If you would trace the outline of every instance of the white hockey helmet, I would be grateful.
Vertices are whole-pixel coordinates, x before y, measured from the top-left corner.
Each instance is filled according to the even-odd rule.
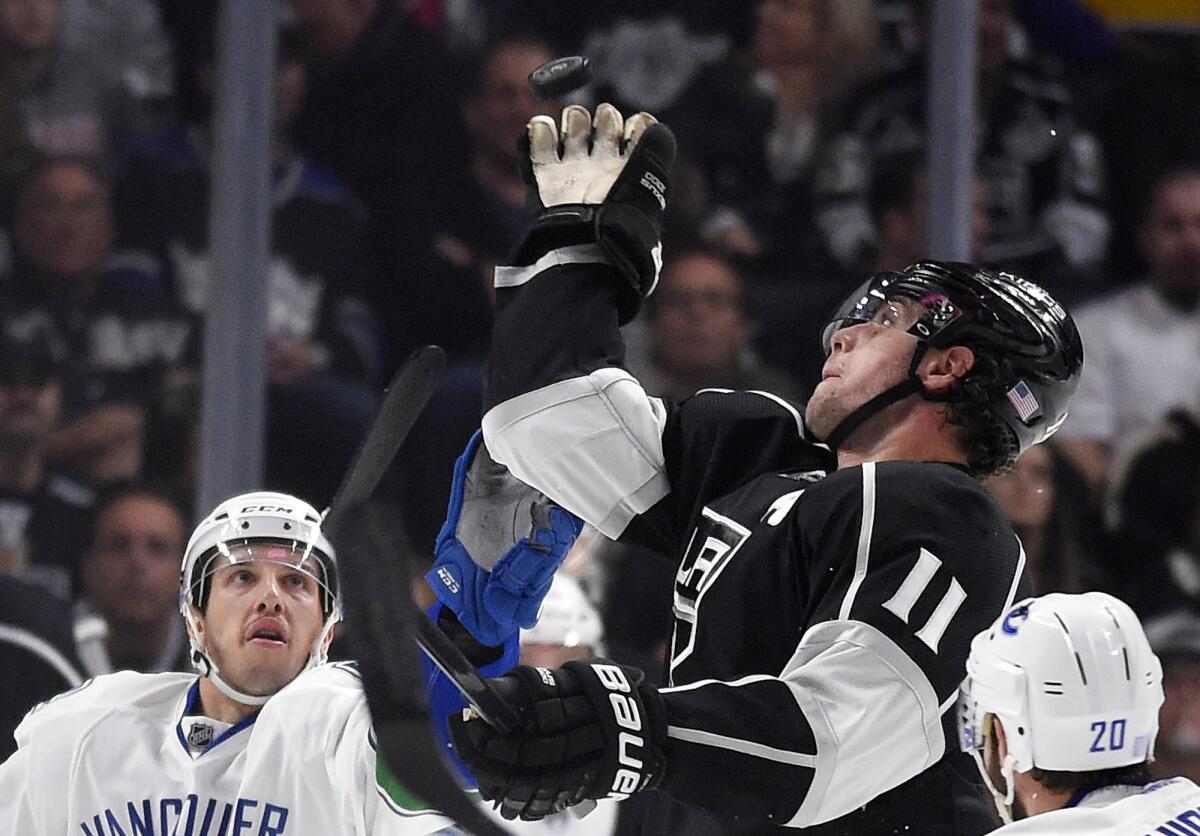
[[[554,576],[549,590],[541,605],[537,620],[533,627],[521,630],[520,637],[521,644],[536,644],[559,645],[565,647],[586,646],[590,648],[592,655],[603,655],[603,626],[598,612],[575,579],[564,571],[559,571]]]
[[[1034,767],[1056,771],[1087,772],[1134,765],[1151,759],[1158,730],[1158,713],[1163,700],[1162,669],[1134,612],[1122,601],[1098,591],[1079,594],[1054,593],[1020,602],[973,640],[958,708],[961,749],[977,753],[984,746],[985,720],[989,713],[999,718],[1004,728],[1011,770],[1025,772]]]
[[[221,678],[215,662],[197,638],[196,613],[204,613],[214,571],[228,565],[266,560],[285,563],[315,580],[321,592],[323,628],[310,653],[306,669],[324,662],[327,637],[341,617],[336,558],[333,548],[320,529],[322,517],[311,505],[293,496],[275,492],[259,491],[239,495],[223,501],[196,526],[186,547],[181,570],[180,609],[188,625],[193,665],[231,698],[247,704],[263,704],[270,697],[239,692]]]

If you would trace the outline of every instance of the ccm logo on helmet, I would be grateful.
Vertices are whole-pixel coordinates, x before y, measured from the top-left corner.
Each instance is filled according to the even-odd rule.
[[[268,505],[249,505],[241,508],[240,513],[242,514],[258,512],[259,513],[282,513],[289,514],[293,513],[293,509],[284,506]]]
[[[644,776],[640,773],[645,763],[639,756],[645,752],[645,740],[642,734],[642,722],[636,701],[626,694],[631,694],[632,688],[624,672],[618,666],[593,663],[592,668],[605,688],[610,691],[609,698],[617,725],[622,729],[618,736],[618,761],[621,765],[614,776],[608,798],[624,799],[639,788]]]

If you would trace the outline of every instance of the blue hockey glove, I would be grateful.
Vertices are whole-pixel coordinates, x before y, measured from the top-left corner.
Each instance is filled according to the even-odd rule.
[[[476,786],[476,779],[458,758],[451,744],[448,722],[449,718],[461,715],[468,703],[455,685],[425,654],[421,652],[420,657],[435,735],[442,746],[443,752],[458,772],[467,786]],[[444,605],[438,600],[426,611],[426,615],[450,637],[483,677],[501,676],[517,665],[520,651],[518,637],[515,632],[499,647],[485,649],[478,645],[471,646],[471,639],[463,633],[463,628],[444,612]]]
[[[532,626],[554,575],[583,526],[578,519],[535,490],[518,481],[489,457],[478,430],[456,462],[447,518],[436,539],[434,567],[425,575],[438,598],[451,610],[478,641],[496,647],[521,628]]]

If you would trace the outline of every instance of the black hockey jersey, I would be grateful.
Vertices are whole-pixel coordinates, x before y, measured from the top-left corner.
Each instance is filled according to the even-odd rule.
[[[993,622],[1023,588],[1023,552],[1001,511],[976,481],[955,465],[924,462],[872,462],[833,473],[834,457],[807,438],[796,407],[767,393],[702,392],[678,406],[649,398],[621,367],[615,320],[602,315],[608,278],[583,247],[557,251],[557,265],[499,274],[523,289],[502,303],[492,361],[491,406],[483,425],[492,456],[610,536],[638,542],[677,557],[668,687],[662,690],[669,721],[666,775],[660,789],[674,801],[708,810],[728,833],[762,833],[784,828],[824,834],[972,834],[988,832],[997,824],[974,784],[974,767],[956,748],[952,714],[972,637]],[[519,312],[523,321],[556,322],[555,341],[507,328],[505,318]],[[680,832],[663,810],[660,832]],[[557,305],[554,319],[542,305]]]

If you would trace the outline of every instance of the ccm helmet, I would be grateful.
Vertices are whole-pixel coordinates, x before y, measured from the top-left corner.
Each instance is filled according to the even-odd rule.
[[[180,609],[188,625],[193,664],[228,696],[242,703],[256,705],[265,703],[270,696],[242,694],[222,679],[215,662],[198,638],[196,615],[205,612],[214,572],[225,566],[258,561],[284,563],[313,578],[319,587],[324,626],[310,653],[305,670],[325,661],[325,640],[341,616],[335,552],[321,530],[321,515],[308,503],[286,494],[262,491],[235,496],[221,503],[199,523],[188,542],[182,564]]]
[[[1012,807],[1013,773],[1037,768],[1055,771],[1088,772],[1140,764],[1152,758],[1160,707],[1163,702],[1162,669],[1135,614],[1125,603],[1103,592],[1077,594],[1054,593],[1020,602],[973,640],[958,704],[958,727],[961,748],[974,756],[1003,816]],[[1003,724],[1008,754],[1001,768],[1008,786],[1003,797],[992,785],[983,767],[982,754],[991,714]]]
[[[1083,359],[1082,342],[1072,318],[1043,288],[1019,276],[1004,272],[994,272],[961,262],[922,261],[899,272],[876,273],[842,302],[824,330],[822,342],[826,356],[830,353],[833,333],[842,328],[872,320],[896,296],[916,301],[924,310],[908,331],[917,341],[907,380],[884,391],[850,414],[830,434],[826,442],[835,449],[862,421],[894,402],[914,393],[931,400],[963,401],[969,398],[967,385],[956,387],[943,397],[925,391],[916,373],[917,367],[927,348],[963,345],[994,359],[998,378],[980,393],[989,414],[1006,438],[1007,466],[1032,445],[1050,437],[1066,419],[1069,403],[1078,385]]]

